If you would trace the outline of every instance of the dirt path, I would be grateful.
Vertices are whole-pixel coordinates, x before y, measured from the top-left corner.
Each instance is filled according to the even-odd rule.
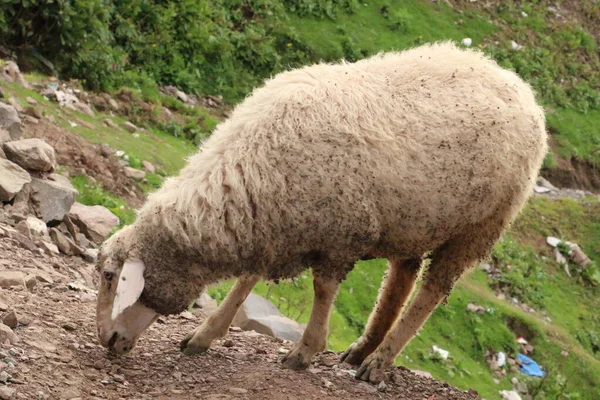
[[[95,321],[95,294],[81,289],[84,285],[93,286],[93,266],[77,258],[35,254],[20,247],[14,239],[0,236],[0,270],[26,270],[37,277],[37,284],[29,289],[21,285],[0,289],[1,308],[16,311],[20,325],[13,330],[17,338],[12,344],[6,339],[0,351],[0,379],[7,382],[5,386],[0,384],[0,399],[302,399],[363,399],[367,398],[431,400],[452,399],[477,399],[477,393],[460,391],[447,384],[417,375],[403,368],[388,369],[386,388],[355,380],[349,364],[338,364],[338,354],[326,353],[318,356],[309,371],[297,372],[283,369],[279,361],[282,352],[292,345],[254,332],[243,332],[233,328],[227,337],[217,342],[207,354],[194,357],[185,356],[178,349],[178,343],[186,333],[198,325],[205,316],[196,311],[191,320],[177,316],[161,319],[143,335],[138,346],[129,356],[112,357],[97,343]],[[78,279],[78,285],[68,286]]]

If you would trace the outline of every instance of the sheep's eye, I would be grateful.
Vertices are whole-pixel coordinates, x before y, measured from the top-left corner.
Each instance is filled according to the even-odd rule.
[[[106,271],[105,270],[104,275],[105,280],[110,281],[112,280],[114,274],[112,272]]]

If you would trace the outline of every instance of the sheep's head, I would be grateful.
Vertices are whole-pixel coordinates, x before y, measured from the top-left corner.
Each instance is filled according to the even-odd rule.
[[[145,266],[142,261],[131,248],[127,235],[130,228],[125,228],[105,242],[100,252],[98,262],[98,269],[100,273],[100,284],[97,305],[97,325],[99,338],[102,345],[119,354],[126,353],[135,346],[140,335],[158,318],[159,314],[142,304],[139,299],[144,290],[145,282],[144,276]]]

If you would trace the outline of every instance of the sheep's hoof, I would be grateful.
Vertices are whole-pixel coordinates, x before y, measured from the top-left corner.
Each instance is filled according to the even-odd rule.
[[[199,345],[195,344],[192,338],[187,337],[181,341],[179,345],[180,349],[184,354],[188,355],[192,355],[205,353],[208,349],[209,347]]]
[[[366,352],[365,346],[363,346],[357,341],[352,344],[349,347],[345,352],[341,354],[340,358],[340,362],[345,362],[352,365],[360,365],[368,355],[367,350]]]
[[[369,381],[370,376],[373,371],[378,369],[382,369],[389,365],[381,356],[376,353],[373,353],[365,359],[361,366],[356,373],[355,376],[356,379],[360,379],[364,381]]]
[[[299,371],[307,369],[310,364],[312,357],[306,357],[300,349],[294,348],[285,356],[283,357],[282,361],[283,367],[289,369]]]

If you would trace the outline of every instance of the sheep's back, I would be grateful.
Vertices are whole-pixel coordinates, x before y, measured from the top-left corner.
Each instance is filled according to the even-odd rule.
[[[231,117],[218,127],[196,162],[202,158],[219,159],[228,176],[235,175],[241,201],[248,203],[247,236],[252,238],[252,247],[270,261],[278,260],[291,269],[300,268],[289,261],[307,254],[316,258],[354,260],[375,248],[387,249],[391,252],[413,254],[431,249],[466,227],[508,207],[519,209],[530,190],[546,150],[546,137],[543,113],[526,83],[478,53],[462,51],[447,43],[377,56],[354,64],[316,65],[280,74],[258,89],[235,109]]]

